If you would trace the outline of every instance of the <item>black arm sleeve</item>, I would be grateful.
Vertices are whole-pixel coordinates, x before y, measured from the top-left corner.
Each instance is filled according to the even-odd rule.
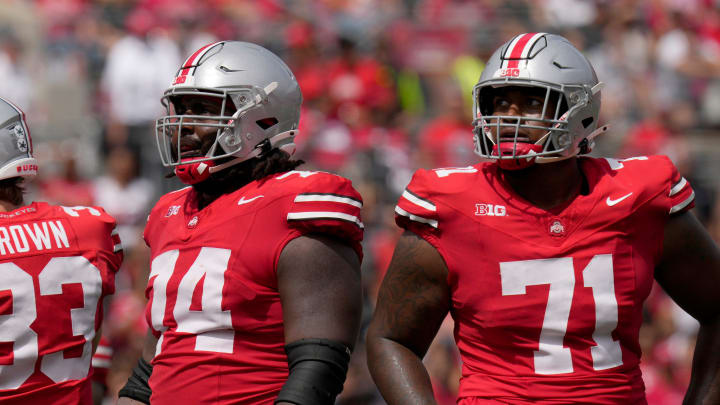
[[[119,391],[118,396],[121,397],[127,397],[150,405],[150,397],[152,393],[148,383],[153,367],[141,357],[138,362],[137,366],[133,368],[132,373],[124,387]]]
[[[289,367],[289,376],[275,402],[287,402],[299,405],[330,405],[334,404],[336,396],[342,391],[348,368],[351,352],[349,348],[341,343],[323,339],[303,339],[286,345],[285,350],[287,354]]]

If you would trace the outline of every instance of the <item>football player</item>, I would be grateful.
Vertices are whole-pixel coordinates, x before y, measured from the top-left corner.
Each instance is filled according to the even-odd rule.
[[[454,334],[463,361],[458,404],[516,404],[541,403],[646,404],[639,363],[641,356],[638,334],[642,319],[642,307],[655,279],[675,301],[701,323],[686,403],[719,403],[720,251],[690,210],[695,192],[666,156],[644,156],[620,160],[587,157],[596,136],[608,128],[597,124],[602,86],[588,60],[562,36],[528,32],[515,37],[493,53],[474,89],[475,152],[488,161],[467,167],[417,171],[395,208],[397,225],[405,229],[380,290],[377,306],[368,334],[368,362],[374,379],[389,404],[435,404],[429,377],[421,361],[446,314],[450,313],[455,322]]]
[[[184,404],[331,404],[342,389],[352,349],[359,330],[362,300],[359,268],[363,227],[360,216],[361,198],[347,179],[329,173],[294,170],[302,161],[292,160],[302,98],[295,76],[281,59],[263,47],[246,42],[224,41],[201,47],[184,62],[162,99],[169,114],[157,120],[156,133],[161,160],[189,187],[164,195],[150,213],[144,236],[151,250],[151,270],[147,288],[147,319],[151,330],[143,357],[120,394],[121,403]]]
[[[92,404],[91,380],[89,376],[92,355],[100,337],[99,329],[102,321],[102,302],[104,297],[114,292],[115,274],[122,261],[123,253],[116,229],[116,221],[99,207],[57,206],[42,202],[24,203],[24,179],[36,176],[38,165],[33,155],[33,146],[23,112],[10,102],[0,99],[0,404]]]

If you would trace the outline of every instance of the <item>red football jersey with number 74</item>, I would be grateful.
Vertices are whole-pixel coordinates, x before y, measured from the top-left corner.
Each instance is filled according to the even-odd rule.
[[[661,253],[663,230],[668,217],[692,208],[694,192],[667,157],[655,156],[621,160],[581,158],[580,163],[590,191],[551,211],[536,208],[510,190],[496,164],[485,163],[467,167],[417,171],[395,208],[397,224],[421,236],[436,248],[447,264],[456,340],[464,363],[459,392],[460,404],[492,403],[496,399],[508,404],[541,403],[645,404],[645,398],[639,363],[641,352],[638,338],[642,306],[652,287],[654,267]]]
[[[222,196],[201,210],[197,210],[196,193],[191,187],[165,195],[152,210],[145,232],[145,238],[152,251],[151,271],[146,293],[149,300],[146,311],[148,322],[159,340],[149,383],[153,393],[151,399],[152,404],[197,403],[263,405],[273,403],[289,373],[284,347],[283,319],[275,267],[284,246],[294,238],[307,234],[328,234],[344,240],[360,255],[363,226],[360,218],[361,198],[347,179],[324,172],[290,171],[253,182],[234,192]]]

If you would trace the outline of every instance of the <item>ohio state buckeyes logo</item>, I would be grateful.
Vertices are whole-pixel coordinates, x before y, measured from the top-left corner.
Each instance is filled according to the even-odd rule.
[[[551,224],[549,228],[549,233],[553,236],[564,236],[565,232],[565,229],[563,224],[558,220],[554,220]]]
[[[21,124],[17,124],[11,129],[16,139],[16,143],[18,150],[24,153],[28,152],[28,146],[26,134],[24,129]]]

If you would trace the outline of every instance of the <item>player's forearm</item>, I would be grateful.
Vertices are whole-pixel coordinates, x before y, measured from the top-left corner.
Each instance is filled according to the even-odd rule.
[[[716,405],[720,404],[720,318],[716,318],[714,322],[706,322],[702,323],[698,334],[692,367],[692,372],[690,384],[684,400],[683,405]]]
[[[383,397],[389,405],[409,404],[416,405],[437,405],[434,397],[430,378],[420,358],[408,348],[397,342],[381,337],[368,336],[367,343],[369,370]]]

